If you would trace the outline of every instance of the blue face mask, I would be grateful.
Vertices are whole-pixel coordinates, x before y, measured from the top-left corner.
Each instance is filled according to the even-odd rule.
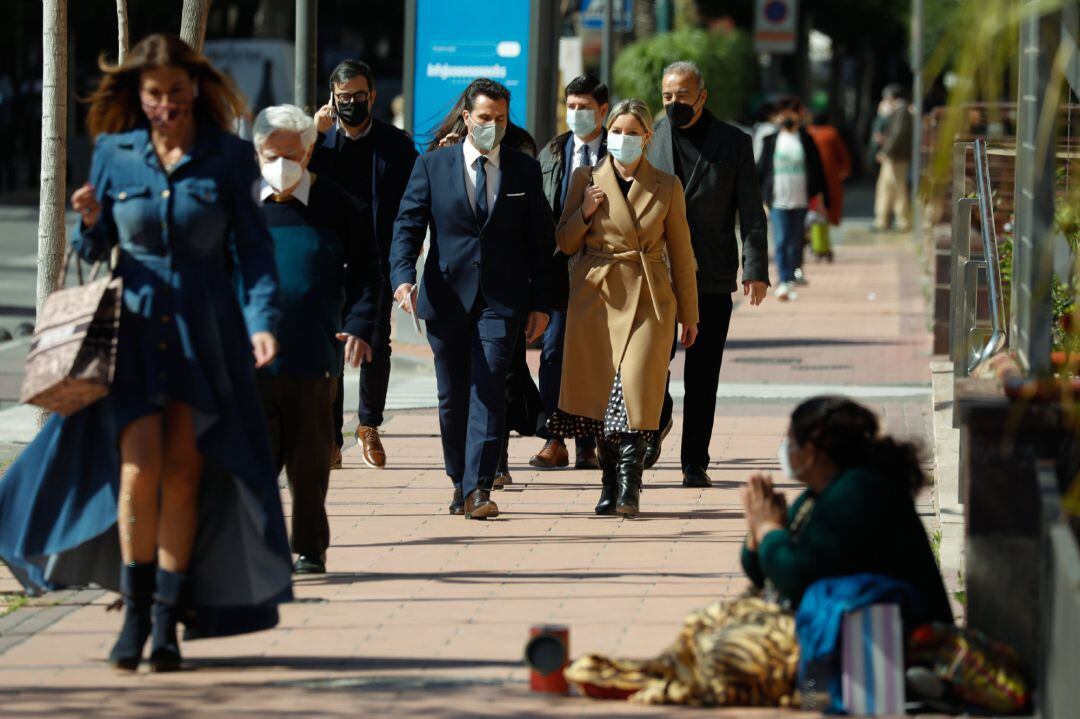
[[[609,133],[607,143],[608,152],[617,160],[625,165],[633,164],[641,157],[644,145],[644,137],[637,135],[630,135]]]
[[[596,115],[594,110],[590,109],[568,109],[566,111],[566,120],[568,128],[579,138],[585,138],[594,132],[597,128]]]

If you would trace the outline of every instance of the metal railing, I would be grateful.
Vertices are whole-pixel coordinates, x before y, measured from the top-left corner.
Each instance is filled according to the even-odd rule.
[[[953,197],[950,311],[951,356],[956,377],[965,377],[978,365],[1007,348],[1007,326],[989,172],[989,160],[985,140],[981,138],[971,142],[959,142],[954,145],[953,160]],[[985,275],[989,302],[989,328],[980,324],[977,316],[980,273]],[[973,256],[971,248],[971,211],[974,207],[979,211],[982,256]],[[966,165],[969,149],[974,155],[976,190],[974,198],[968,195]]]

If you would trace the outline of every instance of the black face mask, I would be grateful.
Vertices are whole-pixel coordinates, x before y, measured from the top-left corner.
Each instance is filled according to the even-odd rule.
[[[676,127],[681,127],[685,126],[691,122],[695,114],[694,105],[676,101],[665,106],[666,113],[672,123]]]
[[[788,117],[784,118],[781,124],[785,129],[790,130],[794,129],[796,126],[796,121],[792,118]]]
[[[337,108],[337,112],[342,121],[349,126],[356,127],[361,125],[369,118],[369,108],[367,102],[355,102],[344,105],[338,104]]]

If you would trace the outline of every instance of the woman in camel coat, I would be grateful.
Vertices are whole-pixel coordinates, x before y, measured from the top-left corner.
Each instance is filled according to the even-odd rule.
[[[682,326],[681,344],[688,348],[696,338],[698,318],[696,272],[681,184],[676,177],[654,168],[642,153],[652,136],[652,121],[647,107],[640,100],[625,100],[616,105],[608,119],[608,157],[592,168],[582,168],[574,173],[557,230],[558,249],[572,257],[560,406],[548,424],[558,436],[596,436],[603,486],[597,514],[637,515],[647,433],[658,431],[670,356],[670,344],[677,320]]]

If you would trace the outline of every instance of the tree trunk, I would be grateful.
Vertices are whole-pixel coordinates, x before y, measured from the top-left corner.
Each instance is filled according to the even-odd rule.
[[[129,46],[129,30],[127,6],[127,0],[116,0],[116,4],[118,25],[118,63],[123,63],[126,58]]]
[[[38,241],[37,310],[39,314],[45,298],[56,289],[65,249],[65,220],[68,69],[67,0],[43,0],[43,39],[42,120]],[[43,424],[46,414],[40,413],[39,423]]]
[[[206,32],[207,22],[211,0],[184,0],[183,4],[180,37],[197,52],[202,53]]]

